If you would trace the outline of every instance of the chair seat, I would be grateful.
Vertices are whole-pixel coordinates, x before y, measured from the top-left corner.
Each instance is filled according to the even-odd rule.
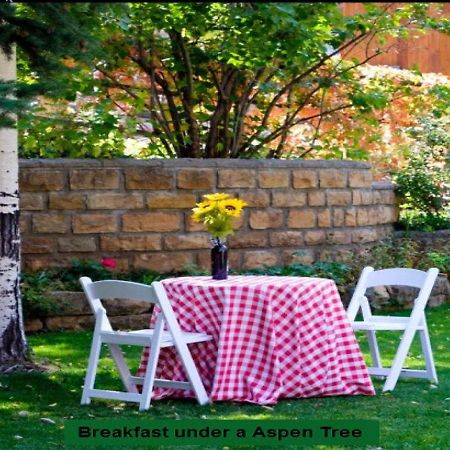
[[[389,331],[387,330],[398,331],[405,330],[408,326],[409,318],[385,317],[373,317],[369,320],[363,321],[355,321],[351,323],[353,330],[376,331]],[[417,326],[417,330],[423,330],[423,326]]]
[[[144,345],[150,345],[154,330],[152,329],[141,329],[143,330],[121,331],[101,331],[102,341],[105,343],[115,344]],[[207,341],[212,339],[213,337],[205,333],[182,332],[184,339],[187,344]],[[169,347],[175,345],[174,340],[168,331],[163,331],[160,347]]]

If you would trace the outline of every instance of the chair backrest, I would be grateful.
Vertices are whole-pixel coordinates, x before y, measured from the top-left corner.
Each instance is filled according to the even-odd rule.
[[[370,318],[371,313],[368,301],[365,295],[367,289],[380,286],[402,286],[418,288],[420,289],[414,305],[415,308],[424,309],[439,272],[438,268],[430,268],[427,272],[414,269],[404,268],[391,268],[374,271],[374,267],[364,267],[347,310],[347,314],[350,320],[354,320],[359,309],[361,307],[364,319]]]
[[[161,282],[154,282],[150,285],[132,282],[115,280],[107,280],[94,282],[88,277],[81,277],[80,281],[86,296],[94,315],[97,317],[101,314],[101,328],[112,330],[111,325],[107,317],[106,311],[101,302],[102,299],[112,299],[116,298],[126,300],[136,300],[147,301],[160,307],[162,312],[161,318],[166,322],[172,334],[181,334],[181,330],[177,321],[173,310],[168,298],[164,287]]]

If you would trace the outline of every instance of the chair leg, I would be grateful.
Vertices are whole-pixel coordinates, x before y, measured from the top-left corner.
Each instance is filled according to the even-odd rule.
[[[426,366],[427,373],[430,381],[436,383],[438,382],[438,379],[436,371],[435,366],[428,330],[426,322],[424,317],[423,322],[423,330],[420,330],[420,337],[422,349],[424,355]]]
[[[367,333],[368,338],[368,342],[372,359],[372,363],[374,367],[381,368],[382,366],[376,335],[376,332],[372,330],[368,330]]]
[[[130,381],[131,379],[131,374],[127,365],[124,357],[119,345],[115,344],[108,344],[108,347],[111,354],[115,363],[121,378],[124,386],[128,392],[138,393],[138,389],[134,383]]]
[[[154,384],[155,376],[160,350],[160,342],[156,342],[158,343],[153,344],[150,350],[150,352],[146,372],[144,378],[144,382],[142,388],[141,400],[139,406],[140,411],[148,410],[150,406],[151,398],[152,393]]]
[[[90,404],[90,392],[94,387],[95,380],[97,368],[98,363],[100,355],[102,342],[99,334],[96,334],[93,339],[90,353],[88,366],[84,384],[81,402],[82,405],[86,405]]]
[[[390,371],[382,390],[383,392],[390,391],[394,389],[399,377],[413,340],[416,329],[415,326],[413,326],[406,329],[404,333],[397,351]]]
[[[191,354],[188,348],[187,344],[183,343],[178,350],[179,355],[181,359],[188,378],[192,386],[196,396],[199,404],[202,405],[209,403],[209,398],[202,381],[196,366],[194,362]]]

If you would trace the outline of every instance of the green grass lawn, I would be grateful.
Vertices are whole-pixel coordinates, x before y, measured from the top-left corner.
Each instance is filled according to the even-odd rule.
[[[137,404],[98,400],[93,400],[90,406],[80,406],[81,392],[92,334],[88,332],[68,332],[35,334],[28,336],[36,361],[49,366],[49,372],[43,373],[5,375],[0,378],[0,449],[42,449],[65,448],[63,432],[64,420],[69,419],[112,419],[192,419],[196,418],[219,419],[332,419],[368,419],[380,421],[380,449],[449,449],[450,397],[449,304],[437,308],[429,309],[427,315],[439,379],[439,386],[430,385],[427,380],[411,379],[400,379],[393,393],[381,394],[382,380],[373,380],[378,394],[372,397],[359,396],[280,400],[274,407],[257,406],[243,403],[221,402],[202,407],[192,400],[167,400],[155,401],[148,412],[139,413]],[[393,356],[400,336],[392,331],[380,335],[382,356],[385,348],[386,365]],[[98,382],[112,387],[115,383],[112,361],[105,358],[99,370]],[[417,337],[408,362],[409,367],[422,368],[423,364]],[[137,360],[139,353],[137,347],[126,355]],[[366,342],[361,334],[361,348],[368,358]],[[55,424],[42,422],[41,418],[50,418]],[[318,447],[314,448],[345,448],[336,446]],[[268,446],[260,448],[276,448]]]

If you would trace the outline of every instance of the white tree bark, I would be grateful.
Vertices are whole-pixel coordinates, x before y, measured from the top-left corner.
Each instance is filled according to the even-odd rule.
[[[11,128],[0,128],[0,364],[25,359],[27,346],[24,331],[19,285],[20,261],[19,205],[18,174],[17,129]],[[0,50],[0,80],[16,80],[16,62],[15,51],[10,59]]]

